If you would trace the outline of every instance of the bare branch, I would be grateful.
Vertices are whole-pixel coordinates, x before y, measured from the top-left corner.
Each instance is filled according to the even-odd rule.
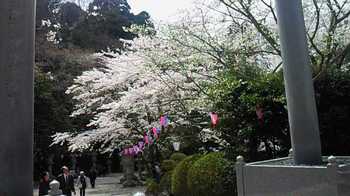
[[[280,62],[274,69],[272,73],[276,73],[279,69],[283,63],[284,62]]]
[[[268,7],[273,16],[275,22],[277,25],[277,17],[273,7],[272,6],[272,1],[270,0],[270,4],[269,4],[263,0],[261,0],[262,3],[267,7]]]
[[[314,40],[319,29],[320,21],[320,9],[318,5],[317,0],[313,0],[313,4],[315,8],[316,16],[316,23],[312,36],[309,38],[313,41]]]

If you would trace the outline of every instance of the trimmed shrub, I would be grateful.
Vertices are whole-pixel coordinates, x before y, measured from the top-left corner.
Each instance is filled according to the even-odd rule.
[[[161,188],[160,190],[160,186],[159,184],[154,181],[156,180],[151,179],[147,179],[146,184],[146,195],[152,195],[156,196],[160,194]]]
[[[171,181],[172,171],[168,171],[170,172],[166,172],[161,178],[160,183],[160,187],[162,191],[163,192],[170,193],[171,191]]]
[[[177,165],[173,171],[171,182],[171,191],[174,196],[183,196],[188,195],[190,191],[189,190],[187,183],[187,177],[189,168],[191,167],[194,162],[198,160],[201,156],[202,155],[193,155],[186,158]]]
[[[164,160],[161,164],[161,168],[162,172],[166,173],[167,172],[172,171],[175,167],[176,166],[176,162],[173,160]]]
[[[188,172],[187,179],[188,187],[190,192],[191,193],[187,195],[204,196],[226,196],[235,194],[235,184],[233,183],[235,176],[233,175],[234,171],[233,163],[224,158],[224,155],[221,153],[209,153],[192,164]]]
[[[176,162],[177,163],[181,162],[183,160],[187,157],[185,154],[181,153],[173,153],[170,158],[170,160],[172,160]]]

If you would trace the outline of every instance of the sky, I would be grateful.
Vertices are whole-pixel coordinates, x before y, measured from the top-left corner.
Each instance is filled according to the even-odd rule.
[[[151,18],[157,22],[166,22],[170,20],[174,20],[176,14],[180,12],[183,9],[187,9],[191,7],[193,7],[193,2],[196,0],[128,0],[129,5],[130,5],[132,10],[131,11],[135,14],[137,14],[142,11],[147,11],[151,16]]]

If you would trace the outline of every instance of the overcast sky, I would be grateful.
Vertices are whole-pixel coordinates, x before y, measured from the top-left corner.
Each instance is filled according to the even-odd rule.
[[[131,7],[134,14],[138,14],[141,11],[147,11],[155,21],[159,22],[161,21],[165,22],[169,20],[173,20],[174,19],[174,15],[183,9],[187,9],[193,6],[193,4],[194,0],[128,0],[129,3]]]

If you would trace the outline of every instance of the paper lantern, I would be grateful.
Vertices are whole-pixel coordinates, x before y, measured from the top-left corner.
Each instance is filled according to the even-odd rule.
[[[157,138],[158,138],[157,128],[153,127],[152,129],[154,137]]]
[[[134,149],[132,148],[127,149],[129,150],[129,155],[133,156],[134,154]]]
[[[164,127],[168,126],[169,120],[167,116],[166,115],[162,115],[160,118],[160,125]]]
[[[208,113],[210,114],[212,126],[215,127],[217,125],[218,121],[218,117],[217,113],[213,112]]]
[[[263,110],[262,108],[258,106],[256,109],[256,114],[259,120],[263,120],[264,115]]]
[[[129,153],[128,149],[124,149],[123,151],[123,155],[127,156]]]
[[[144,149],[144,142],[140,141],[139,143],[138,141],[138,146],[140,150]]]
[[[180,144],[182,144],[178,141],[174,141],[176,142],[173,142],[173,147],[175,151],[179,151],[180,149]]]
[[[144,140],[145,144],[149,144],[149,139],[148,135],[144,135]]]
[[[142,152],[140,148],[139,149],[138,145],[134,145],[136,146],[133,146],[134,151],[136,155],[140,153],[141,152]]]

